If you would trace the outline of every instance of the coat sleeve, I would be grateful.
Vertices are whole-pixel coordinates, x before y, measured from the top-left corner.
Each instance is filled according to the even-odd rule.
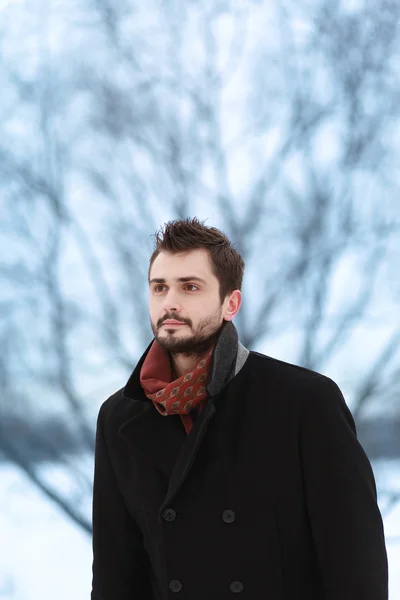
[[[143,545],[143,536],[135,520],[128,510],[119,488],[113,467],[110,460],[103,429],[103,405],[100,410],[97,421],[95,455],[92,522],[93,528],[93,544],[92,583],[91,600],[153,600],[150,584],[150,561]]]
[[[311,530],[324,584],[326,600],[388,600],[388,566],[383,524],[377,501],[376,485],[370,462],[358,440],[354,420],[339,388],[331,379],[321,377],[320,386],[316,387],[301,407],[300,422],[300,449],[306,497]]]

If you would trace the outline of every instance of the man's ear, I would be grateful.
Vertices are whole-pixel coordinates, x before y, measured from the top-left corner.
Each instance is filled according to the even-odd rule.
[[[242,295],[240,290],[234,290],[228,297],[225,301],[228,300],[223,316],[224,320],[228,321],[232,321],[234,317],[238,312],[240,308],[242,299]]]

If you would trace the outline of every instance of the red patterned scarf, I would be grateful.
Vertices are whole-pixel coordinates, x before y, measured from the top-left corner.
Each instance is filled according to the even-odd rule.
[[[161,415],[166,416],[175,414],[186,415],[204,401],[207,396],[206,385],[209,378],[213,347],[199,359],[198,363],[189,372],[174,380],[168,354],[155,339],[141,367],[140,382],[147,396]]]

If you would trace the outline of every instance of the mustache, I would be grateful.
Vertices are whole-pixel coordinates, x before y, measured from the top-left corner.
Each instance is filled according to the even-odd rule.
[[[157,328],[158,328],[167,320],[174,320],[183,323],[187,324],[191,327],[193,322],[189,319],[183,319],[179,317],[179,316],[172,313],[173,314],[167,315],[169,314],[166,315],[162,318],[157,321]]]

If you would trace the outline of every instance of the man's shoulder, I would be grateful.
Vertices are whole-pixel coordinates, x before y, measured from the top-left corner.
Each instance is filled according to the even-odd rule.
[[[301,380],[306,382],[309,381],[313,382],[324,381],[331,381],[330,378],[317,371],[292,363],[281,360],[262,353],[251,350],[248,358],[253,368],[267,376],[275,375],[278,377],[284,377],[297,382]]]
[[[329,377],[317,371],[268,356],[251,350],[249,355],[251,380],[256,387],[261,385],[267,389],[273,388],[292,400],[296,399],[296,404],[303,408],[325,407],[334,409],[345,406],[343,395],[337,383]]]

